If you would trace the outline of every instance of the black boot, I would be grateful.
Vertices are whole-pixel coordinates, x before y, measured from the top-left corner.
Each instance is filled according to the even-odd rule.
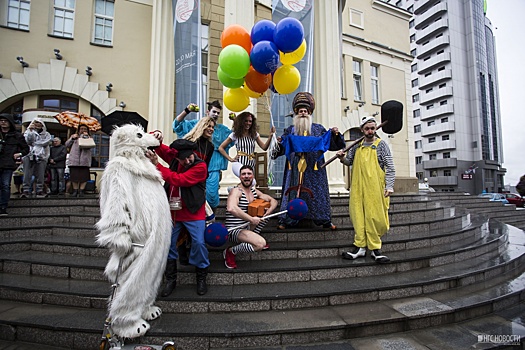
[[[203,295],[207,293],[207,285],[206,280],[208,268],[207,267],[205,268],[196,268],[197,291],[198,296],[199,295]]]
[[[78,193],[78,190],[74,190],[71,195],[73,197],[77,197]]]
[[[165,277],[166,282],[161,294],[162,297],[166,297],[170,295],[172,295],[171,294],[175,288],[177,283],[177,261],[175,260],[168,259],[164,275]]]

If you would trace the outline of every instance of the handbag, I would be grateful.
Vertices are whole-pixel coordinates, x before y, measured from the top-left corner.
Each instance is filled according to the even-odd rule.
[[[80,137],[78,140],[78,142],[79,148],[83,149],[87,149],[96,147],[95,143],[93,139],[93,138],[88,137],[86,138]]]

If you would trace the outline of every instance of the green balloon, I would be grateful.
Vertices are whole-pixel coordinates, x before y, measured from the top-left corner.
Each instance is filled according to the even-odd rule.
[[[218,67],[217,74],[217,76],[222,85],[228,88],[237,88],[241,87],[244,83],[244,77],[239,79],[236,79],[232,78],[222,71],[221,67]]]
[[[248,73],[250,65],[250,58],[248,54],[245,49],[240,46],[235,44],[227,45],[220,53],[219,58],[219,66],[224,73],[231,78],[236,79],[241,79]]]

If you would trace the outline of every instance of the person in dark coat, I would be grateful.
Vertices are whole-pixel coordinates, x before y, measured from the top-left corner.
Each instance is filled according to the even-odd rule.
[[[0,215],[7,215],[7,207],[11,192],[11,182],[13,171],[18,168],[17,160],[29,153],[29,147],[22,133],[16,130],[14,119],[12,115],[8,114],[0,114]]]
[[[50,171],[51,177],[51,195],[65,194],[65,182],[64,175],[66,158],[67,154],[67,150],[65,146],[61,142],[61,138],[55,137],[52,142],[52,146],[50,149],[50,156],[48,162],[48,167]]]

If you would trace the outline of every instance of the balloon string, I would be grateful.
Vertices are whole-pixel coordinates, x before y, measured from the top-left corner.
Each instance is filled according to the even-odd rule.
[[[268,153],[269,157],[267,170],[268,178],[268,185],[273,185],[274,181],[274,177],[273,173],[275,165],[275,160],[271,157],[276,151],[278,144],[277,137],[275,133],[271,137],[271,141],[268,149]],[[270,99],[268,95],[268,91],[265,91],[263,100],[266,108],[270,115],[271,127],[275,126],[272,112],[271,103]]]

